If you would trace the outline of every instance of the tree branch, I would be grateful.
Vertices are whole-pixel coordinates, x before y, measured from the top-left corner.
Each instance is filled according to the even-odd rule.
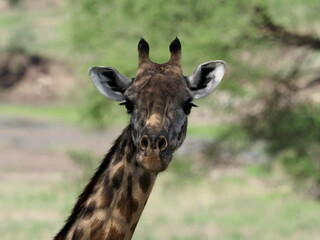
[[[304,89],[316,87],[319,83],[320,85],[320,77],[318,77],[314,79],[309,82],[303,87],[300,89]]]
[[[257,21],[255,21],[256,26],[264,32],[277,40],[278,40],[285,44],[299,47],[303,47],[301,46],[312,48],[310,49],[320,50],[320,39],[314,37],[310,35],[304,35],[288,31],[285,27],[275,23],[265,9],[260,7],[256,7],[255,9],[255,13],[257,17]]]

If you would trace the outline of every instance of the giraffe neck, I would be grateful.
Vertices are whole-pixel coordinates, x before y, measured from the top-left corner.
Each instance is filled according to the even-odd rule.
[[[99,168],[79,198],[70,216],[65,225],[55,238],[55,240],[83,239],[90,240],[96,239],[119,240],[129,240],[132,236],[151,191],[156,177],[156,173],[151,173],[146,171],[136,163],[135,156],[136,149],[133,144],[130,125],[128,126],[116,141],[114,145],[104,159]]]

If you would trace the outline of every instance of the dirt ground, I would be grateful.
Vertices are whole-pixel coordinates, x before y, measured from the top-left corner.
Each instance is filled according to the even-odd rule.
[[[76,81],[72,71],[65,63],[55,60],[36,55],[30,55],[23,52],[16,52],[12,53],[7,53],[0,56],[0,102],[23,104],[28,103],[34,104],[41,103],[48,103],[50,104],[58,102],[65,98],[74,86]]]
[[[61,180],[65,173],[77,174],[78,168],[72,161],[68,155],[68,151],[87,151],[96,155],[99,159],[106,153],[112,142],[120,130],[99,131],[99,132],[85,130],[65,124],[34,119],[22,118],[0,115],[0,180],[8,183],[11,181],[28,181]]]

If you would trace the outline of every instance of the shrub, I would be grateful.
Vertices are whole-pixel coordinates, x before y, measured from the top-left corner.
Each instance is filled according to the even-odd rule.
[[[286,171],[296,180],[303,183],[310,181],[318,188],[320,194],[320,160],[319,156],[320,146],[320,106],[309,104],[300,104],[294,107],[279,108],[279,106],[266,109],[261,115],[248,118],[244,121],[245,128],[253,139],[264,139],[267,143],[267,150],[273,160],[281,163]]]

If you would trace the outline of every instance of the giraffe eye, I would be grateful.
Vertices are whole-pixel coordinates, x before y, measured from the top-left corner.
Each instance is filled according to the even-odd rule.
[[[190,114],[192,106],[193,107],[199,107],[190,100],[186,102],[183,104],[183,110],[187,115]]]
[[[126,109],[127,109],[127,113],[129,114],[133,112],[134,107],[133,102],[128,99],[125,100],[119,104],[121,105],[125,105]]]

